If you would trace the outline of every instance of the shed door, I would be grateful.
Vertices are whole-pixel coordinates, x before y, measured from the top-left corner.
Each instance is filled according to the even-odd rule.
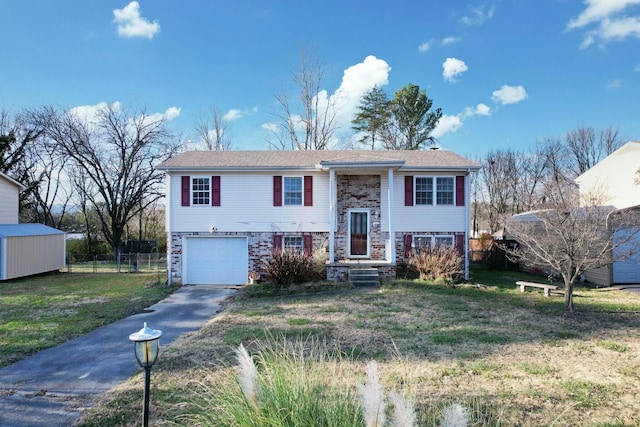
[[[193,237],[186,239],[185,248],[183,248],[183,283],[190,284],[238,285],[247,283],[248,269],[248,252],[247,239],[243,237]]]

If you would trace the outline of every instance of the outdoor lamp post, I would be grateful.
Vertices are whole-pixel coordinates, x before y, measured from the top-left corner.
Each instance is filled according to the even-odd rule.
[[[159,351],[159,339],[163,331],[150,329],[145,321],[144,326],[141,330],[130,335],[129,339],[134,342],[134,348],[135,356],[138,362],[145,370],[144,402],[143,417],[143,426],[148,427],[148,421],[149,400],[150,380],[150,376],[151,368],[156,361]]]

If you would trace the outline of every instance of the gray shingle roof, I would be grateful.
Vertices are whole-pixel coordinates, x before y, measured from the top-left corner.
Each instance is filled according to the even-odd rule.
[[[354,164],[360,166],[373,166],[392,163],[404,169],[477,169],[479,165],[450,151],[438,149],[439,150],[409,151],[405,150],[383,151],[349,150],[300,150],[292,151],[270,150],[246,151],[242,150],[234,151],[189,151],[176,156],[160,164],[157,168],[169,171],[179,170],[242,169],[314,169],[322,163]]]

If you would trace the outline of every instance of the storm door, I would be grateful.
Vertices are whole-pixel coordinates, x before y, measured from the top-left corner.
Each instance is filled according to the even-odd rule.
[[[349,211],[349,253],[351,257],[369,257],[369,211]]]

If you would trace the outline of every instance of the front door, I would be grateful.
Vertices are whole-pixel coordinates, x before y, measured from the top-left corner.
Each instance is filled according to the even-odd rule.
[[[349,242],[350,248],[349,253],[351,257],[365,257],[369,256],[369,211],[350,211],[349,216]]]

